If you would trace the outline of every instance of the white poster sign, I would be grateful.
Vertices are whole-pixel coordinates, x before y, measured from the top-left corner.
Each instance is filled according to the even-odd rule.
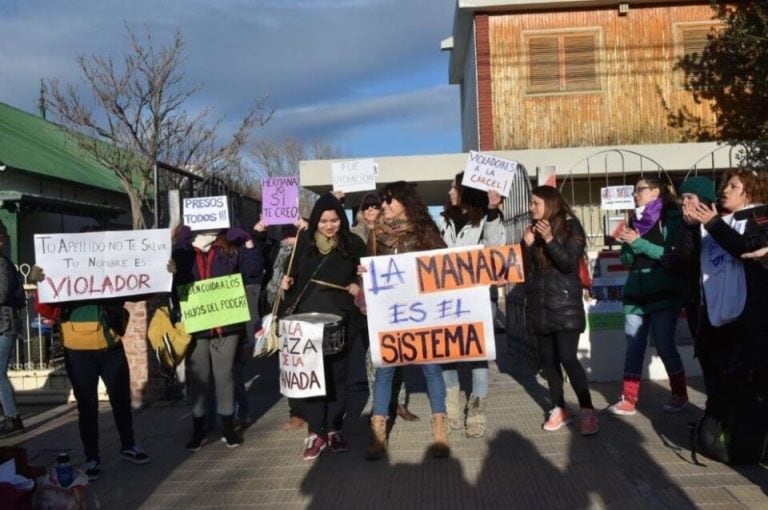
[[[281,346],[279,355],[280,371],[280,393],[290,398],[305,398],[326,395],[322,345],[324,325],[302,321],[286,320],[279,320],[279,333]]]
[[[377,172],[376,165],[373,159],[363,159],[359,160],[355,160],[332,163],[331,167],[333,191],[353,192],[375,190],[376,186],[375,180]]]
[[[215,196],[211,197],[199,197],[185,198],[183,202],[183,224],[189,226],[191,230],[195,231],[206,230],[217,230],[229,228],[230,224],[228,202],[227,196]]]
[[[623,186],[611,186],[601,188],[601,210],[620,210],[635,209],[635,203],[633,193],[635,188],[631,185],[627,186],[621,185]]]
[[[470,151],[465,168],[462,183],[465,186],[485,191],[495,191],[504,197],[509,195],[514,176],[517,170],[518,163],[513,161],[482,153]]]
[[[496,357],[489,283],[514,274],[522,277],[522,269],[519,249],[467,247],[362,258],[361,263],[367,270],[363,275],[371,355],[375,366],[391,366],[424,363],[443,363],[461,361],[492,360]]]
[[[38,294],[41,302],[59,302],[127,296],[151,293],[170,292],[172,284],[172,274],[166,269],[172,250],[170,229],[92,232],[77,234],[34,234],[35,263],[44,270],[45,280],[38,285]]]

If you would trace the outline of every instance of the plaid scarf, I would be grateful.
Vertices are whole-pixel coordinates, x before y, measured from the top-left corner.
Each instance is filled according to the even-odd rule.
[[[389,253],[398,253],[401,247],[405,237],[414,232],[413,228],[407,220],[399,220],[393,220],[389,222],[380,222],[373,230],[375,242],[374,247],[379,244],[386,246]],[[378,254],[376,249],[374,256]]]

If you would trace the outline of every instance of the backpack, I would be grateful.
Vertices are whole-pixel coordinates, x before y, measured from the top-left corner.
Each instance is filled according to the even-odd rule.
[[[7,257],[0,255],[4,263],[7,274],[7,279],[9,283],[9,289],[6,301],[1,306],[8,306],[18,310],[26,309],[27,305],[27,300],[24,288],[24,278],[18,269]]]
[[[768,374],[765,370],[742,372],[738,376],[730,375],[729,380],[723,389],[723,393],[717,401],[708,406],[704,414],[693,427],[691,433],[691,444],[692,460],[698,465],[697,453],[719,462],[731,465],[758,464],[765,454],[768,446],[768,392],[766,385]]]

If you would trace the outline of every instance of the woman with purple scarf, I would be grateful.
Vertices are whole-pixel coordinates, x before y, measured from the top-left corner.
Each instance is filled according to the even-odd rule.
[[[682,216],[674,195],[658,177],[644,177],[637,182],[633,193],[636,205],[635,216],[630,222],[630,226],[622,231],[618,238],[622,242],[621,253],[622,263],[629,268],[629,275],[624,287],[623,298],[627,347],[625,356],[622,399],[607,409],[610,414],[627,416],[635,414],[643,365],[649,330],[653,331],[656,347],[670,379],[671,398],[663,408],[665,412],[679,412],[688,402],[686,379],[683,364],[675,344],[675,329],[681,308],[684,303],[682,272],[671,271],[662,266],[661,260],[667,245],[672,242],[682,224]]]

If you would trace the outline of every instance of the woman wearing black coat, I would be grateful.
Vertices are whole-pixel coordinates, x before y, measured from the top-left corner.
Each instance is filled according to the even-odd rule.
[[[554,432],[570,422],[570,415],[564,404],[562,367],[566,371],[581,406],[581,433],[585,435],[596,433],[599,429],[597,415],[592,405],[586,374],[577,357],[579,337],[586,327],[582,286],[579,276],[579,265],[584,256],[586,238],[584,231],[574,213],[558,191],[550,186],[539,186],[532,191],[529,209],[533,224],[527,228],[523,238],[524,257],[526,269],[525,293],[526,297],[526,319],[529,330],[536,336],[540,360],[547,382],[553,407],[542,429]]]

